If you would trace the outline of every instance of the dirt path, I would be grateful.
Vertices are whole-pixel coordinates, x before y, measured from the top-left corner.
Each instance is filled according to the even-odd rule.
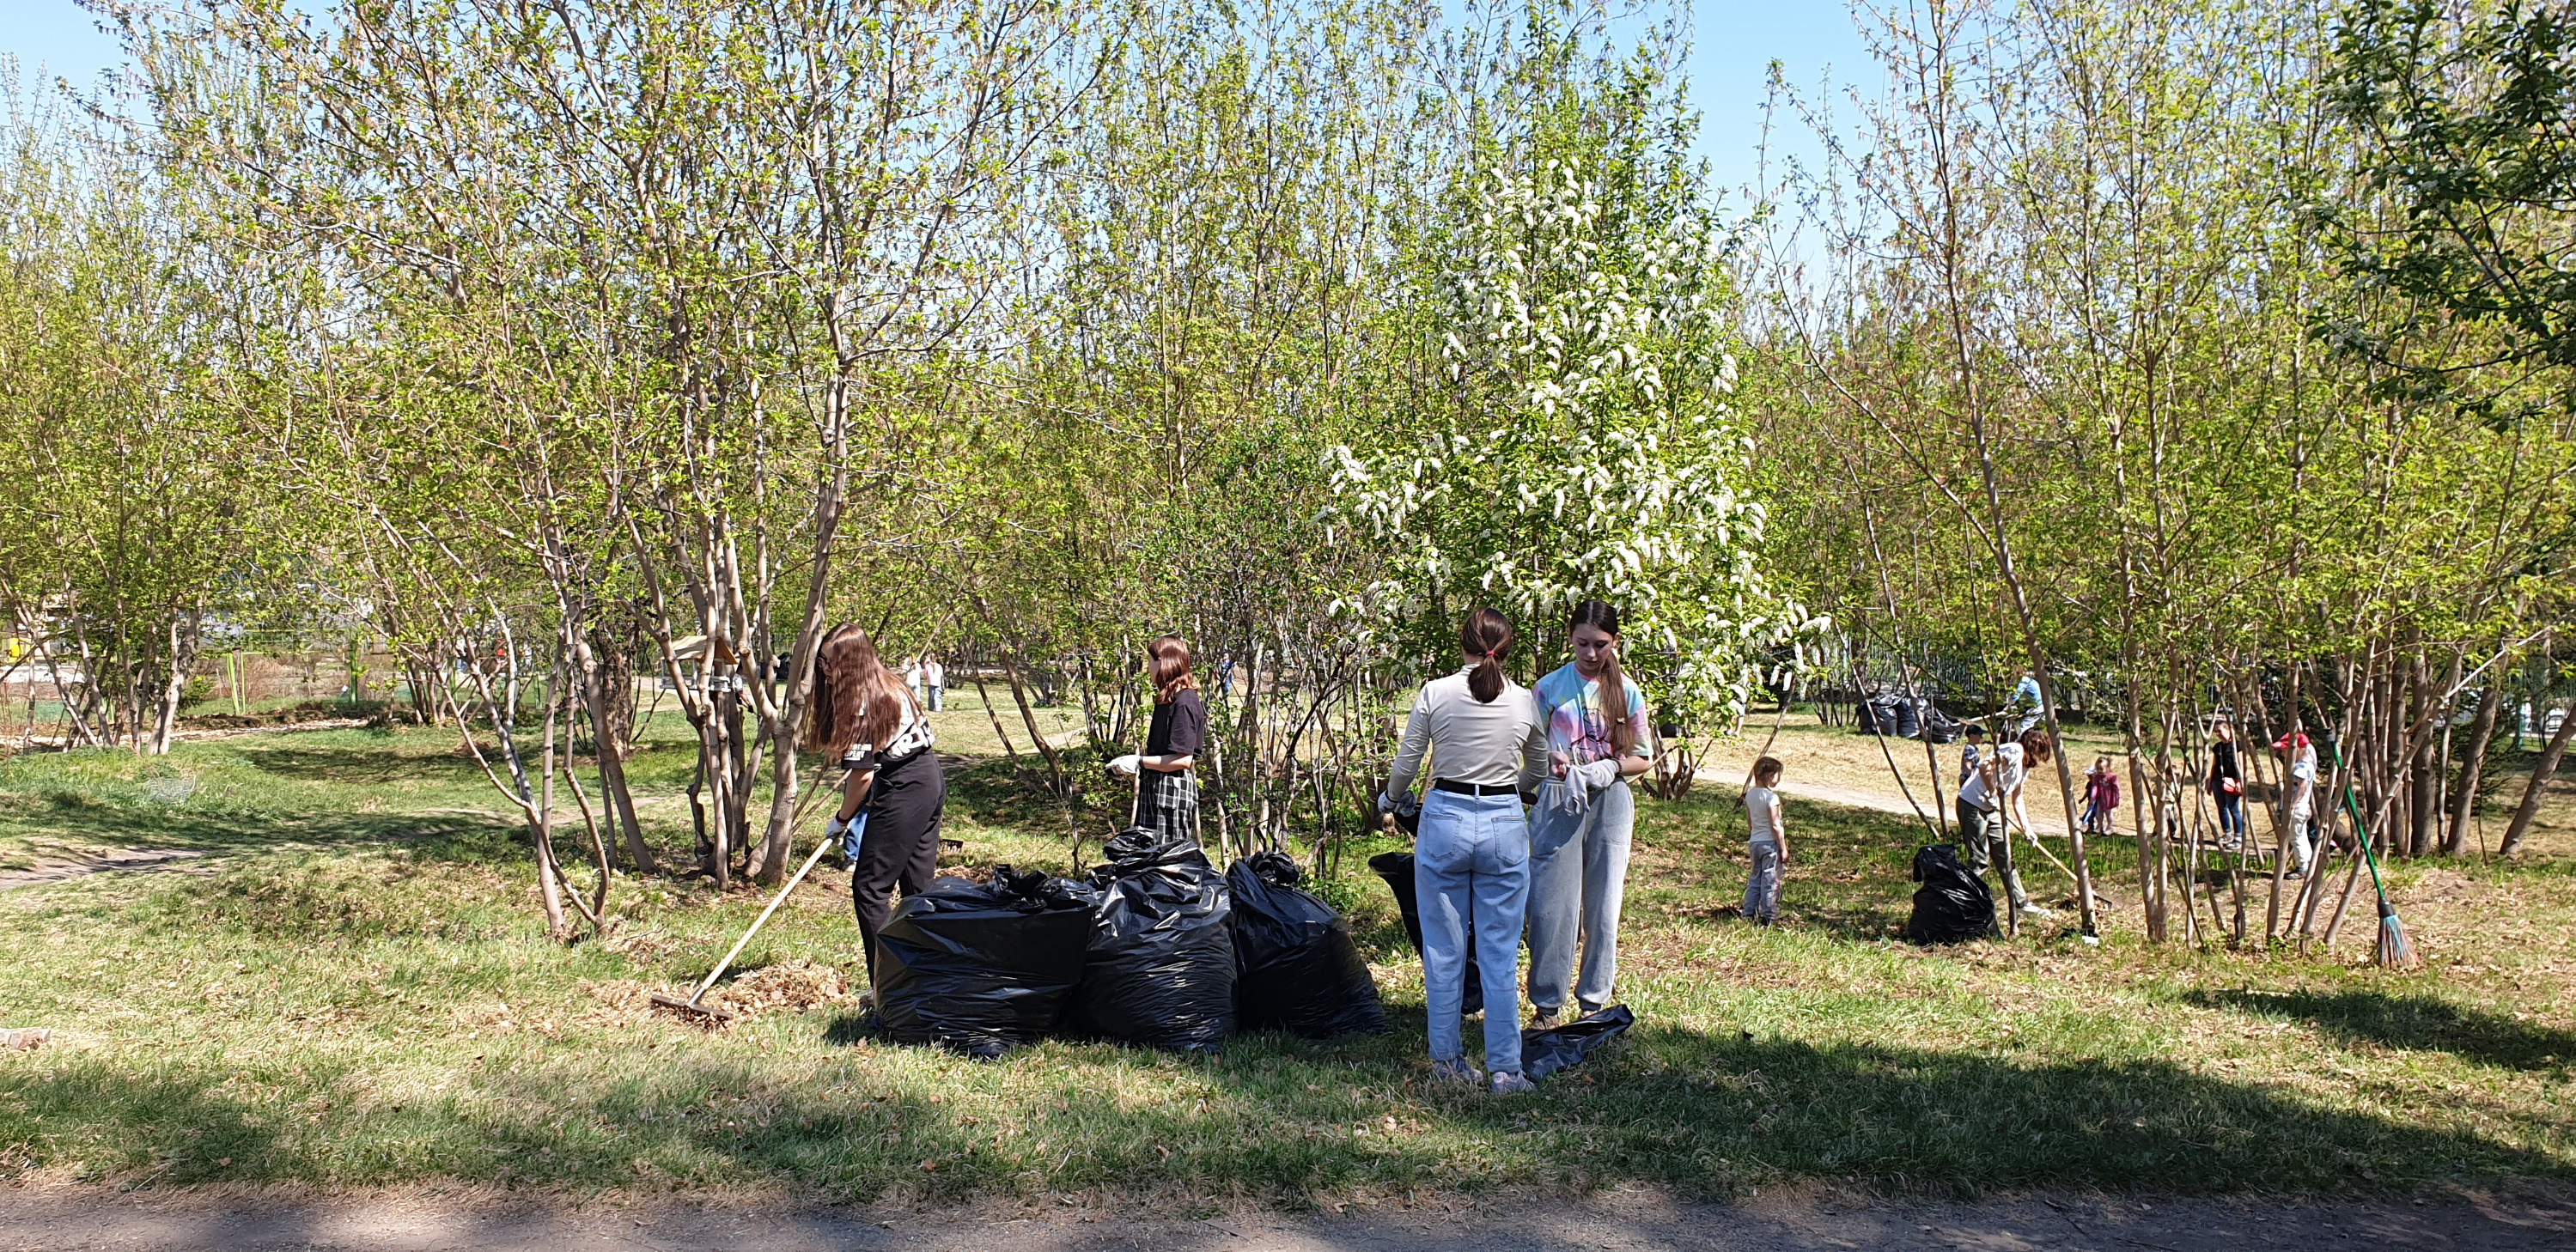
[[[2563,1249],[2576,1242],[2576,1198],[2293,1201],[2238,1198],[2159,1200],[2029,1197],[1960,1204],[1882,1204],[1807,1189],[1758,1195],[1736,1206],[1691,1202],[1640,1186],[1566,1202],[1496,1196],[1303,1214],[1209,1209],[1213,1216],[1132,1218],[1072,1202],[995,1204],[960,1210],[814,1209],[782,1213],[762,1208],[574,1203],[556,1198],[449,1198],[413,1193],[307,1198],[239,1197],[71,1188],[0,1188],[0,1247],[11,1249],[203,1249],[220,1252],[278,1249],[476,1249],[482,1252],[571,1252],[583,1248],[676,1250],[900,1249],[904,1252],[1050,1252],[1118,1248],[1244,1252],[1370,1249],[1385,1252],[1552,1252],[1575,1249],[2165,1249],[2169,1252],[2379,1246],[2511,1250]]]

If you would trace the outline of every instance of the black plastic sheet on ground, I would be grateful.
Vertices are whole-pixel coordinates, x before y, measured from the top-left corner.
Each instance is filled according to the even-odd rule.
[[[1960,862],[1953,844],[1923,845],[1914,857],[1913,879],[1923,884],[1913,895],[1913,911],[1906,928],[1906,937],[1921,944],[1954,943],[1979,938],[1994,930],[1996,908],[1988,885]]]
[[[1411,852],[1389,852],[1370,858],[1369,868],[1387,882],[1395,896],[1403,923],[1417,956],[1423,949],[1423,933],[1416,892],[1415,857]],[[1483,1011],[1483,993],[1472,941],[1467,946],[1464,960],[1462,1015],[1472,1015]]]
[[[901,1043],[938,1045],[981,1058],[995,1056],[1015,1045],[1032,1042],[1054,1029],[1084,972],[1083,949],[1092,925],[1087,889],[1040,873],[1021,873],[1003,865],[989,885],[946,876],[900,904],[879,936],[874,988],[879,1018],[889,1038]]]
[[[1354,1033],[1383,1034],[1387,1025],[1370,969],[1351,937],[1347,920],[1319,898],[1298,888],[1303,873],[1292,858],[1277,852],[1262,852],[1236,862],[1226,874],[1238,975],[1237,998],[1239,1025],[1245,1029],[1277,1028],[1313,1040]]]
[[[1522,1076],[1534,1081],[1581,1063],[1607,1042],[1628,1030],[1636,1022],[1633,1012],[1623,1005],[1612,1005],[1548,1030],[1524,1030],[1522,1038]]]
[[[1089,934],[1083,977],[1068,1025],[1118,1041],[1174,1050],[1215,1051],[1233,1030],[1236,992],[1236,959],[1229,923],[1230,903],[1224,880],[1197,845],[1185,839],[1158,845],[1151,830],[1131,829],[1110,842],[1109,861],[1092,872],[1099,899]]]

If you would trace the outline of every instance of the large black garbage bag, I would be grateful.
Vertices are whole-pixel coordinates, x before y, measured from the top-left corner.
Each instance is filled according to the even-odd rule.
[[[1533,1082],[1582,1062],[1600,1047],[1634,1025],[1635,1015],[1625,1005],[1612,1005],[1554,1028],[1522,1032],[1522,1074]]]
[[[1185,839],[1157,845],[1152,831],[1137,829],[1123,833],[1109,845],[1110,861],[1092,872],[1098,896],[1083,975],[1069,1025],[1114,1040],[1174,1050],[1215,1051],[1234,1028],[1236,958],[1229,926],[1230,902],[1223,879],[1196,844]]]
[[[1913,896],[1913,911],[1905,932],[1908,938],[1922,944],[1953,943],[1982,937],[1994,929],[1995,905],[1988,886],[1960,862],[1953,844],[1923,846],[1914,857],[1913,879],[1924,884]]]
[[[1237,1000],[1239,1024],[1246,1029],[1275,1027],[1313,1040],[1351,1033],[1382,1034],[1387,1027],[1371,971],[1352,939],[1347,921],[1324,901],[1298,888],[1303,873],[1292,858],[1277,852],[1263,852],[1236,862],[1226,873],[1238,977]]]
[[[995,1057],[1012,1046],[1033,1041],[1055,1028],[1084,972],[1083,950],[1092,926],[1090,889],[1036,872],[1022,873],[1003,865],[988,885],[952,877],[937,878],[926,892],[904,898],[879,936],[874,986],[879,1017],[889,1037],[900,1043],[938,1045],[978,1057]]]
[[[1415,951],[1420,955],[1423,944],[1423,934],[1416,891],[1414,854],[1407,852],[1388,852],[1371,858],[1369,868],[1387,882],[1398,903],[1402,920]],[[1471,940],[1465,956],[1461,1015],[1472,1015],[1483,1011],[1483,996],[1480,977]]]

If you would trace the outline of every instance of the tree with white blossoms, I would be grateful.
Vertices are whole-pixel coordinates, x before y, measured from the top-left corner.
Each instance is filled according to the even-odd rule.
[[[1363,619],[1421,624],[1427,649],[1457,613],[1478,602],[1500,607],[1527,631],[1550,632],[1577,601],[1598,596],[1622,610],[1628,667],[1671,716],[1738,718],[1764,669],[1798,667],[1822,623],[1767,587],[1758,560],[1766,509],[1750,492],[1752,439],[1727,404],[1735,383],[1729,262],[1737,240],[1671,162],[1634,159],[1645,154],[1533,156],[1525,144],[1477,162],[1442,250],[1439,400],[1411,431],[1394,430],[1378,449],[1334,448],[1336,509],[1389,548],[1383,577],[1344,602]]]

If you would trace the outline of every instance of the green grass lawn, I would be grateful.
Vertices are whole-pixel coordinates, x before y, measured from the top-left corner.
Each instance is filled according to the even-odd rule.
[[[1895,941],[1917,832],[1906,819],[1791,802],[1797,849],[1779,930],[1753,931],[1721,913],[1741,892],[1740,822],[1713,786],[1674,806],[1644,799],[1626,923],[1622,996],[1641,1018],[1630,1039],[1528,1097],[1498,1098],[1428,1085],[1418,968],[1358,846],[1328,894],[1349,903],[1389,1005],[1394,1034],[1329,1043],[1250,1035],[1209,1062],[1058,1041],[987,1064],[866,1040],[832,976],[858,970],[844,878],[819,871],[752,947],[733,995],[774,1006],[710,1035],[650,1015],[642,995],[702,975],[763,900],[672,878],[618,880],[614,937],[561,948],[542,937],[528,852],[449,733],[411,729],[252,736],[186,745],[162,762],[115,753],[41,754],[0,763],[0,855],[24,862],[104,846],[195,850],[194,860],[0,892],[0,1025],[54,1028],[50,1047],[0,1055],[0,1177],[146,1183],[435,1181],[606,1190],[751,1189],[847,1200],[1083,1191],[1304,1203],[1368,1193],[1657,1181],[1711,1196],[1781,1179],[1827,1179],[1922,1193],[2030,1186],[2179,1191],[2563,1184],[2576,1176],[2576,866],[2563,862],[2399,866],[2399,900],[2433,967],[2410,975],[2369,968],[2366,932],[2305,958],[2147,947],[2125,922],[2093,949],[2056,924],[2004,941],[1926,952]],[[1006,764],[986,761],[955,779],[949,863],[1065,865],[1063,814],[1017,795]],[[665,743],[632,766],[660,844],[685,845],[687,749]],[[2115,846],[2097,864],[2115,882],[2124,864]]]

